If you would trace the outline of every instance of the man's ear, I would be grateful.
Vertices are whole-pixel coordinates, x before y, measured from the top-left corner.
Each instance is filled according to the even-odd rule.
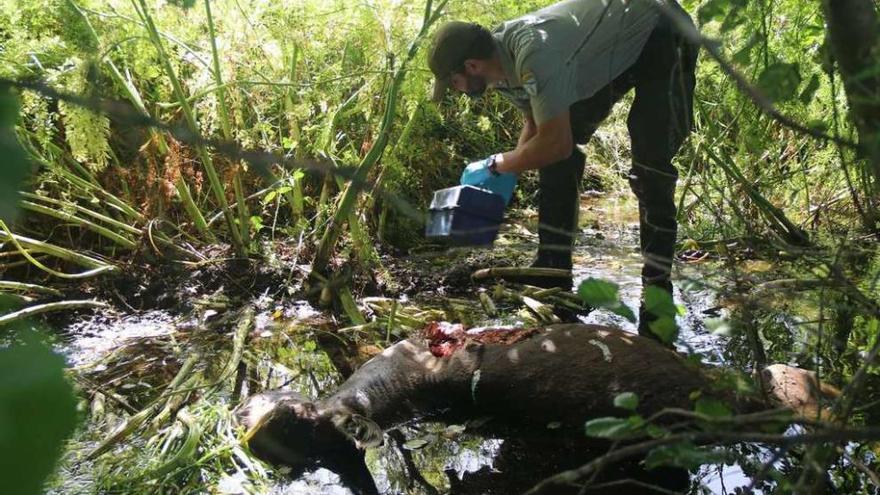
[[[333,417],[332,422],[336,428],[349,438],[353,440],[358,448],[376,447],[382,445],[383,437],[382,429],[373,421],[363,416],[356,414],[341,414]]]
[[[472,76],[477,75],[481,75],[485,62],[478,59],[467,59],[463,62],[464,70],[464,74]]]

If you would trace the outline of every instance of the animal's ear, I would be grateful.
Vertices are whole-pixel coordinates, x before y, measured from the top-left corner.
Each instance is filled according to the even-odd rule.
[[[382,445],[383,435],[382,429],[373,421],[366,417],[356,414],[341,414],[334,417],[332,420],[335,427],[348,437],[353,440],[358,448],[376,447]]]

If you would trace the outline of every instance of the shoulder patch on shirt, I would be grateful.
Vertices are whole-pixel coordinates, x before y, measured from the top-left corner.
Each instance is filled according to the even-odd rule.
[[[537,96],[537,81],[534,75],[531,71],[526,71],[521,74],[520,79],[523,87],[528,95],[533,96]]]

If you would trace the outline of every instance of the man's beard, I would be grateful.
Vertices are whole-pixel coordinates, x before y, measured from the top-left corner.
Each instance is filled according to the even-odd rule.
[[[472,75],[467,75],[467,89],[465,92],[466,95],[471,98],[478,98],[482,96],[485,92],[487,88],[487,84],[485,79],[478,76]]]

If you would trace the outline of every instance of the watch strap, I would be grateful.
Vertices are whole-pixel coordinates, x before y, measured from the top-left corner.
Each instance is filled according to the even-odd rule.
[[[496,155],[492,155],[489,159],[490,162],[488,167],[487,167],[490,172],[493,176],[499,176],[501,172],[498,172],[497,167]]]

